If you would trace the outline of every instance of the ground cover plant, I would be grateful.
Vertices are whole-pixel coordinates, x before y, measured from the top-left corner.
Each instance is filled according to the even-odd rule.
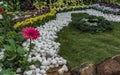
[[[120,35],[117,35],[120,33],[119,29],[120,27],[118,22],[114,22],[113,24],[115,25],[115,29],[112,31],[101,33],[95,34],[87,33],[89,32],[85,33],[80,31],[75,28],[75,24],[74,26],[71,22],[68,27],[63,28],[63,30],[61,30],[58,34],[59,38],[56,40],[59,41],[61,43],[60,50],[59,54],[67,59],[70,64],[72,67],[73,68],[77,67],[77,66],[82,64],[86,62],[91,62],[96,64],[100,62],[106,58],[114,55],[119,53],[120,52],[119,50],[120,48],[119,43],[120,45],[120,41],[119,39]],[[73,22],[76,18],[83,18],[88,16],[90,15],[84,14],[78,13],[80,14],[72,14],[72,18]]]

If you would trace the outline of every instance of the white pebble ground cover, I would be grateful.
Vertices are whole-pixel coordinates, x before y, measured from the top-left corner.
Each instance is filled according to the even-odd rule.
[[[36,28],[40,31],[40,37],[32,42],[36,45],[35,46],[31,53],[30,54],[29,58],[28,59],[29,62],[34,61],[38,61],[42,64],[41,65],[40,67],[36,67],[36,65],[32,65],[30,66],[31,70],[30,71],[26,71],[25,74],[26,75],[46,75],[46,71],[51,68],[56,67],[58,67],[60,65],[64,65],[64,68],[67,62],[64,58],[59,56],[58,54],[60,43],[55,42],[55,40],[57,37],[56,35],[58,31],[60,31],[63,27],[68,25],[71,20],[71,13],[69,12],[65,13],[61,13],[57,14],[56,19],[57,20],[52,20],[39,27]],[[23,45],[26,49],[27,50],[28,50],[29,44],[29,40],[27,40],[27,41],[23,43]],[[67,72],[67,69],[66,70]]]
[[[65,26],[69,26],[67,25],[72,21],[71,18],[71,14],[74,13],[86,13],[90,15],[101,16],[102,16],[108,20],[113,21],[118,21],[116,22],[120,21],[120,16],[118,16],[110,14],[103,14],[102,12],[92,9],[85,9],[87,10],[74,11],[59,13],[57,13],[56,18],[55,20],[52,20],[48,22],[43,25],[39,25],[41,26],[36,28],[38,29],[40,33],[40,37],[37,39],[31,42],[35,44],[35,46],[31,53],[30,54],[28,60],[29,62],[33,61],[37,61],[41,63],[41,66],[38,66],[34,64],[29,66],[31,70],[27,71],[24,72],[24,75],[47,75],[46,72],[47,70],[51,68],[58,67],[59,65],[63,65],[63,66],[59,71],[59,73],[63,73],[61,72],[66,71],[68,70],[66,65],[67,63],[67,59],[66,61],[63,57],[59,56],[58,52],[60,47],[60,43],[56,42],[55,43],[55,39],[59,36],[55,35]],[[28,49],[29,45],[29,40],[28,40],[24,42],[23,45],[26,50],[30,50]],[[2,58],[4,54],[4,49],[1,53],[0,51],[1,56],[0,54],[0,59],[2,59]]]

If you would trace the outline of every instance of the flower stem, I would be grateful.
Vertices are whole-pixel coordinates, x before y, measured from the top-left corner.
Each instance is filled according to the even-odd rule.
[[[29,50],[27,54],[27,59],[31,51],[31,47],[32,43],[31,42],[31,38],[30,41]]]

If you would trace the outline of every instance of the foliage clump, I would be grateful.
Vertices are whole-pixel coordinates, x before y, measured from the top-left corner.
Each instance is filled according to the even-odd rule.
[[[76,28],[83,32],[97,33],[108,31],[113,30],[114,26],[112,23],[112,22],[109,21],[104,19],[103,17],[87,16],[89,17],[82,18],[78,18],[74,20],[73,20],[72,24],[75,25]]]

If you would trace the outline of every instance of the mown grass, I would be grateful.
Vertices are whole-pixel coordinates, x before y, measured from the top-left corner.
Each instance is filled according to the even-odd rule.
[[[120,23],[116,22],[114,22],[115,27],[113,31],[106,32],[94,34],[89,33],[81,32],[74,27],[74,25],[69,24],[69,26],[68,27],[64,27],[58,34],[59,38],[57,39],[56,40],[56,41],[61,43],[59,54],[68,60],[68,62],[71,66],[73,68],[80,66],[81,64],[87,62],[91,62],[96,64],[99,63],[106,58],[120,53]],[[72,15],[72,19],[74,20],[79,17],[83,17],[88,16],[90,15],[84,14],[78,13],[80,14],[74,14]]]

